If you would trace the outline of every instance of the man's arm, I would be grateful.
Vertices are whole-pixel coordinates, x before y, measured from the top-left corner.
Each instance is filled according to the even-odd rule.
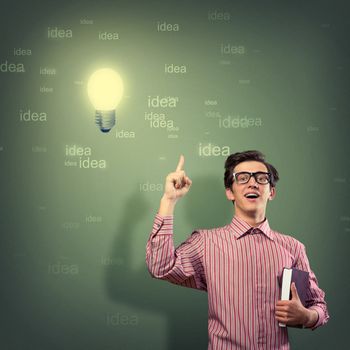
[[[329,318],[329,316],[326,302],[325,301],[325,292],[319,288],[317,279],[313,271],[311,270],[305,247],[301,242],[300,247],[298,259],[295,267],[302,270],[309,272],[309,279],[310,283],[308,292],[307,293],[306,307],[309,311],[307,323],[303,326],[313,330],[327,323]]]
[[[202,290],[206,290],[206,283],[204,275],[203,263],[204,251],[204,241],[201,233],[195,230],[188,239],[175,249],[173,241],[173,214],[177,200],[182,197],[188,192],[192,182],[186,175],[183,169],[184,161],[184,157],[181,155],[175,172],[168,174],[165,184],[165,191],[160,203],[158,212],[154,219],[153,228],[146,246],[146,264],[151,275],[155,278],[166,280],[172,283],[188,287]]]
[[[164,280],[181,286],[198,289],[206,291],[207,289],[203,265],[204,253],[204,239],[200,231],[194,231],[189,238],[175,249],[173,241],[173,216],[161,216],[157,214],[154,219],[153,228],[146,246],[146,263],[149,271],[152,277]]]
[[[316,277],[310,267],[308,259],[306,254],[305,247],[301,242],[297,241],[295,257],[296,255],[296,259],[294,267],[309,272],[309,287],[307,292],[306,307],[303,306],[298,295],[294,282],[291,284],[291,290],[292,300],[279,300],[276,305],[275,314],[276,320],[290,326],[296,326],[303,325],[304,328],[309,328],[313,330],[320,326],[326,324],[329,318],[326,302],[324,301],[325,292],[319,288]]]

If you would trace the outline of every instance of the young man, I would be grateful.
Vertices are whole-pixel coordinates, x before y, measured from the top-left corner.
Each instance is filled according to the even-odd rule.
[[[291,326],[302,326],[313,330],[327,322],[329,318],[324,292],[319,288],[316,277],[310,267],[304,245],[293,237],[272,230],[265,215],[267,203],[276,196],[276,183],[279,178],[277,170],[270,164],[266,162],[262,153],[257,151],[247,151],[230,155],[226,160],[224,179],[227,199],[233,201],[235,213],[231,222],[226,226],[214,229],[194,231],[189,238],[175,249],[173,242],[173,216],[175,205],[190,189],[192,182],[183,169],[185,158],[181,155],[176,171],[166,176],[165,189],[146,248],[146,263],[152,277],[165,280],[186,287],[207,291],[208,295],[208,349],[289,349],[288,332],[287,327],[280,327],[279,322]],[[284,267],[294,267],[309,272],[309,283],[305,308],[301,302],[294,284],[291,285],[292,300],[281,302],[279,281]]]

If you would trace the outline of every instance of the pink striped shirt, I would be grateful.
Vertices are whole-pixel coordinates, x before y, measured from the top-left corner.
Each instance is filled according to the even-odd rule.
[[[152,230],[146,246],[146,264],[152,277],[164,280],[182,286],[197,289],[208,292],[208,350],[216,349],[289,349],[288,328],[279,326],[275,316],[275,306],[280,297],[280,287],[278,280],[284,267],[294,267],[309,272],[310,278],[307,301],[307,308],[316,310],[318,314],[318,321],[311,329],[313,330],[327,322],[329,317],[326,303],[324,299],[325,293],[320,289],[315,275],[310,268],[304,245],[293,237],[273,231],[270,227],[267,219],[257,227],[253,228],[235,215],[229,224],[223,227],[205,230],[203,229],[194,231],[189,238],[175,249],[173,241],[173,216],[162,216],[156,214]]]

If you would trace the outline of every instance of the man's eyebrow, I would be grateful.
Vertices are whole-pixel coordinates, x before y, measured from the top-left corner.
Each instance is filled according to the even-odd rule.
[[[259,172],[268,173],[268,171],[264,170],[251,171],[247,170],[238,170],[240,171],[235,171],[235,173],[245,172],[249,172],[249,173],[251,172],[256,173],[254,172]]]

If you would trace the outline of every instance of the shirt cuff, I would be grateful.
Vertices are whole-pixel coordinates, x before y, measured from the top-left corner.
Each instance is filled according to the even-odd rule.
[[[317,322],[311,327],[307,327],[310,328],[311,330],[315,330],[315,329],[323,324],[323,319],[321,315],[323,315],[323,309],[315,305],[308,308],[310,310],[314,310],[316,311],[318,315],[318,319]]]
[[[162,216],[157,213],[155,216],[154,220],[152,233],[154,234],[158,233],[159,234],[173,234],[173,215],[168,215]]]

